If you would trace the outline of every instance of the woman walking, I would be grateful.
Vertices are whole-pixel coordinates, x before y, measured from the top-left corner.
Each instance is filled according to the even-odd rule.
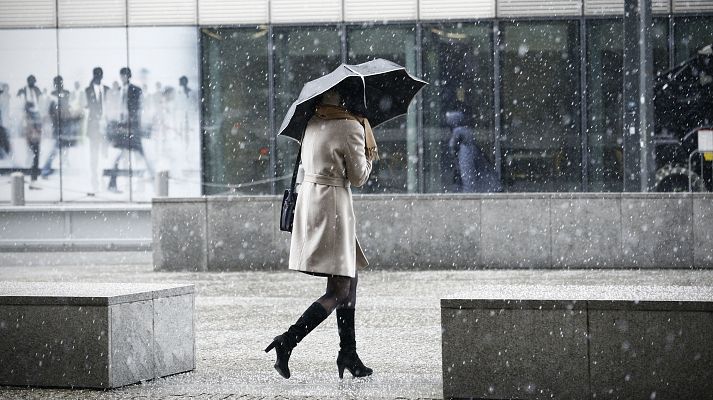
[[[377,158],[376,144],[368,120],[352,113],[344,108],[339,94],[335,89],[322,94],[322,99],[307,125],[301,147],[301,159],[305,173],[296,205],[289,260],[289,269],[327,278],[326,290],[286,332],[274,338],[265,351],[276,350],[275,370],[285,378],[290,378],[289,359],[292,351],[299,342],[331,314],[336,309],[340,349],[336,360],[340,379],[345,368],[355,377],[370,376],[373,370],[364,365],[357,354],[354,324],[358,275],[358,270],[368,265],[355,234],[355,223],[350,185],[361,186],[367,181],[372,168],[372,160]]]

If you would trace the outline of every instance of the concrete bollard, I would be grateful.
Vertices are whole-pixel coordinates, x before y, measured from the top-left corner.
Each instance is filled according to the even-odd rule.
[[[155,183],[155,196],[160,197],[167,197],[169,188],[169,171],[164,170],[162,171],[158,171]]]
[[[24,185],[24,174],[21,172],[15,172],[11,174],[11,204],[14,206],[25,206]]]

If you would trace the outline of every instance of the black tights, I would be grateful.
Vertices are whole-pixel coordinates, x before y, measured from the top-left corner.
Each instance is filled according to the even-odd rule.
[[[342,276],[332,276],[328,277],[326,291],[317,301],[319,303],[330,313],[337,308],[343,308],[354,309],[356,304],[356,293],[358,280],[358,276],[355,272],[355,277],[353,278]]]

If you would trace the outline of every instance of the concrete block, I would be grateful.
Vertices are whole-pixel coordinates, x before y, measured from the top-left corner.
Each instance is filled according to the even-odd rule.
[[[694,244],[694,266],[698,268],[713,268],[713,199],[707,198],[693,198],[693,228]]]
[[[208,198],[207,208],[208,264],[211,270],[226,270],[239,268],[250,269],[256,268],[261,269],[267,266],[274,266],[274,259],[273,255],[276,251],[274,244],[273,226],[280,221],[272,219],[275,202],[267,199],[242,199],[231,197]]]
[[[109,315],[108,308],[103,306],[43,305],[23,305],[3,304],[0,297],[0,365],[0,385],[82,387],[107,388],[111,386],[109,375]]]
[[[519,309],[515,306],[507,309],[472,309],[442,308],[443,398],[524,399],[563,398],[579,399],[588,398],[587,348],[586,337],[587,322],[585,310],[571,302],[560,302],[545,309]]]
[[[551,251],[550,206],[550,198],[531,198],[517,199],[482,199],[481,218],[481,252],[483,265],[491,267],[512,268],[547,268],[552,266]]]
[[[190,370],[195,366],[195,337],[193,325],[194,290],[192,285],[71,283],[0,282],[0,385],[16,385],[62,387],[112,388]]]
[[[712,312],[650,310],[646,311],[624,310],[589,310],[590,344],[590,362],[592,393],[597,399],[694,399],[713,398],[713,336],[709,335],[713,328],[713,316]]]
[[[411,230],[423,228],[421,223],[414,219],[412,206],[412,202],[402,201],[396,201],[388,196],[376,196],[372,199],[365,197],[354,198],[354,204],[356,223],[356,235],[370,264],[369,268],[406,268],[413,267],[417,260],[412,254],[413,248],[411,241]]]
[[[411,212],[418,222],[409,232],[411,249],[410,254],[413,258],[418,259],[421,267],[461,268],[476,267],[480,264],[480,201],[472,199],[425,199],[412,203]]]
[[[565,268],[617,267],[621,265],[622,256],[621,235],[621,218],[620,199],[606,199],[585,198],[581,199],[551,199],[552,251],[553,267]]]
[[[633,267],[652,268],[671,267],[688,268],[693,267],[693,237],[692,218],[693,212],[691,199],[683,197],[671,198],[654,198],[640,197],[622,197],[621,203],[622,213],[622,228],[623,256],[622,267]]]
[[[187,313],[186,310],[194,310],[194,298],[191,294],[182,296],[160,297],[153,300],[153,329],[154,363],[157,377],[166,376],[195,369],[195,345],[193,313]]]
[[[117,387],[145,380],[152,379],[156,376],[154,362],[153,335],[153,307],[152,300],[124,303],[110,306],[111,321],[109,327],[111,342],[110,387]]]
[[[206,208],[205,199],[192,199],[188,201],[182,201],[178,199],[162,199],[158,201],[154,199],[152,208],[153,244],[154,267],[158,270],[181,270],[188,271],[205,270],[207,266],[207,255]]]

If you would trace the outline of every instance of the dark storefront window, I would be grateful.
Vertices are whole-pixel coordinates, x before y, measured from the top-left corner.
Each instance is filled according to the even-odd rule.
[[[233,193],[248,194],[270,194],[271,182],[254,184],[271,178],[269,157],[270,145],[268,102],[268,28],[263,26],[253,28],[235,29],[201,29],[203,63],[203,120],[204,156],[203,169],[205,194]],[[221,185],[245,185],[232,190]]]
[[[340,30],[334,26],[323,26],[321,27],[302,27],[274,28],[273,34],[275,70],[274,75],[275,99],[275,128],[278,130],[291,103],[296,100],[304,83],[327,74],[341,64],[341,39]],[[277,176],[292,176],[295,159],[299,146],[297,142],[283,137],[277,137]],[[277,192],[281,193],[290,183],[290,178],[277,181]]]
[[[417,109],[415,100],[409,109],[408,115],[399,117],[374,129],[381,159],[375,162],[370,179],[362,189],[356,189],[364,193],[418,192],[418,169],[419,165],[417,123]],[[417,70],[416,55],[416,38],[414,26],[383,26],[365,25],[348,28],[348,63],[355,64],[378,58],[389,59],[405,67],[411,74],[416,75]]]
[[[624,164],[623,137],[623,20],[618,19],[610,20],[593,20],[587,22],[587,79],[588,153],[589,191],[600,192],[623,191],[623,168]],[[654,61],[654,72],[657,74],[668,69],[668,50],[667,45],[668,23],[666,19],[656,18],[652,32],[652,41]]]
[[[501,24],[502,75],[500,84],[502,89],[502,135],[501,140],[502,162],[502,179],[507,191],[522,192],[545,191],[578,191],[581,187],[581,145],[579,115],[579,32],[577,23],[568,21],[550,22],[510,22]]]
[[[430,83],[423,91],[423,115],[424,157],[423,161],[425,192],[436,192],[495,191],[500,183],[495,171],[494,133],[493,124],[493,68],[492,25],[488,23],[427,24],[423,28],[423,49],[424,79]]]

